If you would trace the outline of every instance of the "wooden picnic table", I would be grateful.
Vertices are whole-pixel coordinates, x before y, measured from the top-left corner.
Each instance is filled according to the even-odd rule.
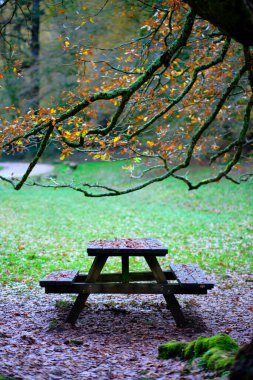
[[[162,294],[166,303],[174,318],[177,326],[184,326],[186,321],[179,304],[174,294],[206,294],[208,289],[212,288],[214,284],[208,280],[202,270],[195,264],[170,264],[170,270],[163,271],[157,259],[158,256],[164,256],[169,252],[158,239],[121,239],[119,240],[98,240],[90,242],[87,249],[88,256],[95,256],[91,267],[88,274],[83,274],[76,270],[55,271],[40,281],[40,285],[45,288],[46,293],[73,293],[78,295],[71,309],[66,321],[70,323],[74,324],[84,307],[89,295],[98,293],[107,294]],[[118,256],[121,258],[122,268],[121,273],[106,273],[102,274],[101,272],[109,256]],[[129,263],[129,256],[142,256],[148,265],[151,271],[141,272],[130,272]]]

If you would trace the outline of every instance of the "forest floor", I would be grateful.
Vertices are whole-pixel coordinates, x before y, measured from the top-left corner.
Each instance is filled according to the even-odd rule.
[[[166,308],[161,296],[138,296],[98,295],[90,297],[84,310],[81,314],[75,327],[63,323],[73,301],[73,296],[45,295],[39,287],[30,289],[23,285],[2,287],[0,297],[0,373],[13,379],[36,380],[63,380],[92,379],[107,380],[111,379],[124,380],[216,379],[215,373],[204,373],[195,362],[190,369],[185,361],[175,360],[157,360],[158,345],[170,340],[189,341],[203,335],[208,336],[219,333],[228,333],[241,344],[249,342],[253,334],[252,313],[252,291],[253,285],[248,275],[229,276],[218,279],[218,285],[205,296],[178,296],[189,324],[186,328],[177,328],[170,313]]]

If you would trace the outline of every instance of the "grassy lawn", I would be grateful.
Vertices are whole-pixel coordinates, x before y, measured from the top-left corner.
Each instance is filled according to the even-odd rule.
[[[87,241],[99,238],[146,237],[155,237],[161,240],[169,249],[168,257],[161,259],[163,267],[168,267],[169,261],[182,262],[195,262],[204,268],[223,273],[229,271],[248,272],[252,269],[253,205],[252,183],[244,183],[240,187],[226,181],[203,188],[190,193],[184,185],[174,180],[168,180],[135,193],[118,197],[91,199],[70,190],[54,190],[38,188],[25,188],[17,193],[8,186],[0,183],[1,208],[0,221],[0,284],[24,281],[31,284],[45,275],[51,270],[63,268],[88,270],[92,259],[85,255]],[[97,163],[88,163],[79,166],[74,175],[78,179],[82,173],[85,181],[107,180],[107,184],[114,181],[120,186],[129,179],[117,175],[119,164]],[[106,270],[119,270],[120,264],[117,258],[111,258]],[[143,260],[139,258],[133,258],[131,267],[136,270],[144,269]],[[70,176],[67,167],[62,165],[56,169],[61,175]],[[197,175],[202,173],[197,171]]]

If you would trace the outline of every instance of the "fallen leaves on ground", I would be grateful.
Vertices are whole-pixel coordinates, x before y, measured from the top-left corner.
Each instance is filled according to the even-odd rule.
[[[129,296],[117,295],[102,295],[90,296],[87,305],[81,314],[75,328],[64,322],[74,298],[67,295],[45,295],[40,287],[30,290],[23,286],[1,288],[0,303],[0,373],[18,380],[63,380],[92,379],[107,380],[111,379],[124,380],[151,380],[215,379],[215,374],[205,373],[194,364],[189,370],[186,362],[178,360],[157,360],[158,345],[169,340],[188,341],[203,335],[209,336],[221,332],[228,333],[241,344],[249,342],[253,334],[252,315],[252,282],[247,282],[245,276],[237,277],[233,276],[220,281],[218,285],[205,296],[179,296],[178,298],[189,323],[186,328],[177,328],[170,313],[166,308],[162,296],[133,295]]]

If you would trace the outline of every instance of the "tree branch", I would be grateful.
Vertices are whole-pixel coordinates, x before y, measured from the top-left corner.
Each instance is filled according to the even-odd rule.
[[[36,155],[35,157],[29,165],[25,173],[21,179],[15,186],[15,190],[17,190],[21,189],[21,188],[26,181],[29,175],[37,163],[39,159],[43,153],[47,145],[47,143],[54,128],[53,124],[51,122],[51,124],[48,128],[47,132],[46,132],[44,137],[40,145]]]

